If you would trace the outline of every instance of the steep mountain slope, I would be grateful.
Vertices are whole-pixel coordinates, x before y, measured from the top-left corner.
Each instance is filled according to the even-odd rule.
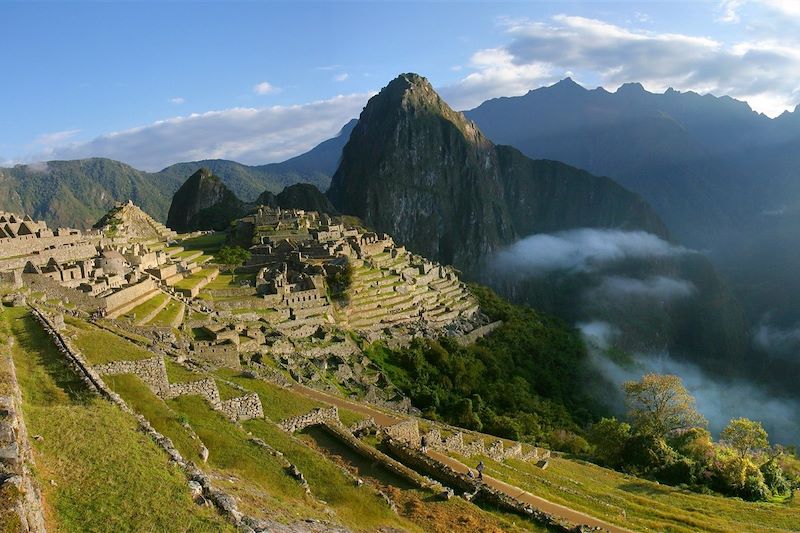
[[[747,104],[727,97],[718,98],[670,90],[663,94],[648,93],[640,84],[625,84],[613,94],[601,89],[587,90],[568,78],[552,86],[533,90],[523,96],[490,100],[465,113],[494,141],[514,146],[530,157],[556,159],[600,174],[612,176],[626,187],[642,195],[655,209],[681,241],[699,247],[715,246],[720,236],[745,227],[747,219],[757,215],[770,202],[761,180],[765,176],[746,171],[742,164],[755,157],[760,161],[762,157],[754,153],[777,135],[776,122],[752,111]]]
[[[230,221],[243,215],[246,207],[223,182],[220,178],[207,169],[201,168],[190,177],[178,190],[173,197],[167,218],[167,226],[179,232],[185,232],[210,229],[219,230],[226,229]]]
[[[476,267],[479,260],[498,248],[534,231],[548,231],[585,226],[643,229],[662,235],[668,233],[659,219],[640,198],[605,178],[599,178],[569,166],[547,161],[531,161],[511,147],[496,147],[463,115],[452,110],[438,95],[424,78],[414,74],[404,74],[394,80],[367,104],[344,150],[341,163],[332,180],[328,196],[339,210],[359,216],[378,230],[389,232],[418,252],[467,269]]]
[[[51,227],[67,226],[83,228],[90,227],[113,206],[115,201],[132,200],[143,209],[161,220],[165,218],[172,192],[180,185],[180,181],[163,179],[137,170],[123,163],[107,159],[94,158],[74,161],[55,161],[34,165],[19,165],[12,168],[0,169],[0,209],[26,213],[37,219],[45,219]]]
[[[284,209],[300,209],[308,211],[316,211],[321,213],[336,214],[337,212],[335,208],[328,199],[316,186],[306,183],[299,183],[288,186],[278,194],[274,196],[274,202],[264,204],[283,208]]]
[[[646,257],[618,261],[614,266],[560,271],[548,276],[512,275],[510,268],[487,268],[498,257],[497,252],[529,235],[547,233],[557,249],[563,245],[558,234],[567,230],[596,232],[597,246],[615,248],[605,238],[639,239],[646,232],[669,248],[667,228],[642,198],[607,178],[601,178],[565,164],[546,160],[531,160],[512,147],[493,145],[472,122],[446,105],[422,76],[404,73],[369,101],[346,147],[327,195],[341,212],[359,216],[376,230],[391,233],[411,250],[457,266],[470,278],[487,282],[515,301],[529,303],[540,309],[553,312],[573,322],[596,321],[614,322],[622,334],[619,346],[632,351],[656,352],[668,349],[724,370],[743,357],[745,345],[744,328],[739,307],[706,259],[699,254]],[[614,301],[593,291],[620,280],[645,293],[649,284],[673,279],[694,296],[687,301],[655,300],[614,293]],[[581,254],[590,243],[584,243],[573,254]],[[612,229],[622,233],[609,236],[603,233]]]

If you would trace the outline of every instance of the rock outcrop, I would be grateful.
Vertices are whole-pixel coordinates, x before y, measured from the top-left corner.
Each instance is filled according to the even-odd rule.
[[[198,230],[221,230],[226,229],[230,222],[244,214],[245,206],[225,185],[221,179],[205,168],[201,168],[192,175],[178,190],[173,197],[167,219],[167,226],[181,233]]]
[[[403,74],[391,82],[367,104],[343,152],[341,164],[333,177],[328,196],[336,208],[345,213],[359,216],[375,230],[389,233],[412,250],[431,258],[470,271],[485,255],[528,234],[580,227],[608,227],[645,230],[665,237],[667,229],[641,198],[606,178],[598,177],[561,163],[530,160],[512,147],[496,146],[484,136],[474,123],[449,107],[425,78],[415,74]]]

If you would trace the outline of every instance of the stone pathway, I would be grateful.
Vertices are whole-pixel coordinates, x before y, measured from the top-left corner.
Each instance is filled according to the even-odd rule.
[[[633,531],[593,517],[589,515],[534,495],[517,487],[484,474],[484,482],[490,486],[522,502],[530,505],[553,516],[567,520],[571,523],[591,526],[600,528],[611,533],[633,533]],[[389,426],[402,422],[402,418],[393,416],[369,406],[341,398],[298,384],[293,384],[292,390],[307,397],[343,408],[348,409],[373,418],[378,425]],[[461,473],[467,473],[468,467],[459,461],[437,451],[428,450],[427,455]]]

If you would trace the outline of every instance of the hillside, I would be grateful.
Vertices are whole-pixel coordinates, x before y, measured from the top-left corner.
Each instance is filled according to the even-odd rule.
[[[404,73],[369,101],[346,147],[327,195],[340,211],[361,217],[369,226],[392,234],[414,251],[458,267],[470,278],[491,285],[507,298],[556,314],[572,323],[607,322],[619,330],[618,346],[628,351],[649,353],[670,350],[676,355],[704,363],[722,373],[731,372],[731,361],[741,361],[747,348],[740,306],[705,258],[698,254],[685,254],[671,244],[666,226],[643,199],[613,181],[556,161],[530,159],[514,148],[492,144],[472,122],[450,108],[423,77]],[[632,257],[621,251],[619,260],[573,269],[567,263],[570,255],[601,253],[605,247],[637,247],[644,232],[670,252],[658,257]],[[652,298],[648,285],[665,279],[690,287],[691,299]],[[542,257],[561,257],[561,249],[566,257],[555,260],[552,271],[532,274],[526,271]],[[596,296],[596,288],[605,286],[616,283],[613,293]],[[615,290],[620,278],[625,290]],[[532,244],[542,249],[527,252]]]
[[[166,221],[171,197],[188,177],[201,168],[208,168],[216,175],[240,198],[246,201],[254,201],[265,189],[277,194],[287,186],[300,182],[311,183],[324,191],[328,186],[341,154],[341,148],[347,140],[356,121],[352,121],[343,127],[339,135],[322,143],[310,151],[283,162],[257,166],[249,166],[226,160],[209,160],[174,164],[156,173],[143,172],[121,162],[100,158],[66,161],[52,161],[0,169],[0,210],[29,213],[34,218],[44,220],[54,227],[90,227],[117,202],[133,201],[160,222]]]
[[[244,214],[245,206],[227,186],[223,183],[221,179],[206,168],[202,168],[189,177],[173,196],[166,222],[168,227],[182,233],[200,230],[223,230],[227,228],[231,220]]]
[[[395,79],[367,104],[344,150],[341,163],[333,177],[328,195],[339,210],[358,216],[379,231],[391,233],[416,251],[463,268],[474,267],[481,258],[535,229],[546,231],[586,226],[644,229],[664,236],[668,232],[658,218],[640,198],[607,179],[593,176],[576,168],[539,161],[531,161],[507,147],[499,148],[489,141],[474,124],[448,106],[433,89],[427,80],[415,74],[404,74]],[[595,195],[608,196],[606,205],[595,205]]]

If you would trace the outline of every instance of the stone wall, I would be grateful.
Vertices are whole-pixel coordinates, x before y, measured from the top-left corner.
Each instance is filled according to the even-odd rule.
[[[235,421],[256,418],[264,418],[263,408],[260,399],[256,393],[251,393],[221,402],[221,412],[230,419]]]
[[[37,266],[42,266],[47,264],[51,259],[55,259],[59,263],[63,263],[78,260],[91,258],[97,255],[97,251],[95,245],[91,243],[76,243],[52,249],[43,250],[37,253],[30,253],[29,249],[23,250],[21,253],[30,255],[0,260],[0,270],[8,270],[22,268],[30,261]]]
[[[193,357],[209,362],[217,366],[222,366],[235,369],[240,369],[241,365],[239,355],[239,347],[233,343],[215,344],[205,341],[198,341],[192,343]]]
[[[320,425],[330,422],[335,423],[339,423],[339,418],[337,406],[333,406],[329,408],[316,408],[308,413],[287,419],[279,423],[279,427],[285,431],[292,433],[299,431],[311,426]]]
[[[404,464],[466,494],[495,506],[529,518],[555,531],[570,532],[580,531],[580,527],[535,508],[503,493],[485,484],[474,478],[469,477],[401,442],[390,440],[385,442],[392,454]]]
[[[73,288],[65,287],[49,277],[39,274],[22,274],[24,284],[28,286],[32,292],[43,292],[48,300],[57,299],[76,304],[82,309],[88,312],[102,307],[101,301],[93,296]]]
[[[79,377],[93,389],[97,391],[121,408],[125,412],[135,416],[142,430],[165,451],[170,458],[185,472],[189,480],[199,485],[203,496],[214,504],[225,517],[234,525],[245,531],[252,531],[255,526],[262,522],[246,515],[239,511],[235,499],[227,493],[218,489],[212,485],[210,478],[192,463],[185,461],[180,453],[174,446],[171,440],[155,430],[147,419],[131,410],[120,396],[108,388],[98,374],[88,365],[79,352],[71,349],[67,340],[52,328],[50,320],[37,309],[33,309],[33,314],[42,325],[46,333],[50,335],[59,350],[64,354],[68,361],[76,370]]]
[[[457,432],[443,439],[440,430],[434,427],[424,435],[425,443],[428,448],[454,453],[466,457],[481,455],[489,457],[499,462],[509,458],[519,459],[526,461],[546,459],[550,457],[550,451],[534,448],[525,454],[521,444],[517,442],[509,446],[505,446],[501,440],[494,441],[488,448],[483,439],[479,437],[469,442],[465,442],[463,432]]]
[[[394,440],[405,443],[415,447],[419,446],[421,441],[418,424],[416,419],[411,418],[400,422],[391,426],[384,428],[384,433],[389,437]]]
[[[158,290],[156,285],[152,278],[148,277],[138,283],[121,289],[101,299],[108,313],[119,311],[130,304],[145,296]]]
[[[140,378],[151,390],[155,394],[161,397],[169,397],[170,385],[167,379],[167,375],[164,362],[162,356],[157,356],[150,359],[127,361],[116,361],[94,366],[94,370],[101,375],[133,374]]]
[[[467,346],[472,344],[481,338],[489,334],[504,323],[501,321],[497,321],[481,326],[480,326],[463,336],[455,337],[456,342],[462,346]]]
[[[328,422],[321,424],[322,428],[333,437],[355,452],[373,462],[379,464],[386,469],[396,475],[409,481],[418,487],[424,489],[439,485],[421,475],[417,472],[394,459],[386,455],[375,448],[366,444],[357,438],[348,430],[338,422]]]
[[[217,386],[213,379],[209,378],[204,379],[179,383],[171,383],[169,386],[169,392],[167,398],[173,398],[183,395],[197,395],[203,397],[210,404],[213,409],[218,410],[222,410],[222,403]]]
[[[40,493],[33,474],[34,461],[22,412],[22,399],[11,354],[13,338],[9,338],[9,343],[3,347],[0,356],[0,381],[3,385],[2,392],[7,395],[0,396],[0,525],[7,524],[3,530],[36,533],[45,533],[43,513]]]

